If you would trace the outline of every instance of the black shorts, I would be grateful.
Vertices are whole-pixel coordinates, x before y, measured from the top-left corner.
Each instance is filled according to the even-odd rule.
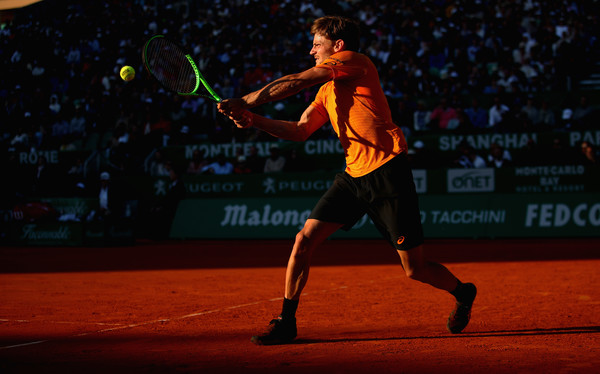
[[[365,213],[369,216],[382,235],[398,250],[407,250],[422,244],[424,239],[417,196],[410,166],[406,154],[400,154],[377,169],[362,177],[354,178],[345,172],[336,175],[333,185],[324,194],[313,209],[309,218],[315,219],[326,222],[333,222],[342,224],[344,230],[349,230]]]

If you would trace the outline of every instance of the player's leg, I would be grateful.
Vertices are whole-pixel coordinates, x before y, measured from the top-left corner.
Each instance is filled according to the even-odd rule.
[[[301,293],[308,279],[311,259],[315,249],[334,232],[341,228],[348,229],[365,214],[365,205],[354,196],[354,189],[352,178],[344,173],[339,173],[336,177],[332,185],[319,200],[313,209],[303,228],[296,236],[292,252],[288,261],[286,272],[285,291],[282,312],[279,317],[271,321],[266,333],[252,337],[252,341],[257,344],[280,344],[289,342],[296,337],[296,320],[295,315]]]
[[[447,326],[448,330],[452,333],[459,333],[466,327],[470,320],[472,306],[477,292],[476,287],[471,283],[461,283],[446,267],[441,264],[427,260],[423,246],[422,245],[408,250],[398,250],[406,275],[412,279],[429,284],[437,288],[450,292],[456,299],[456,304],[448,319]]]
[[[287,266],[286,275],[284,300],[281,314],[275,319],[271,321],[266,331],[260,335],[253,336],[251,341],[260,345],[268,345],[283,344],[291,342],[297,336],[296,320],[295,315],[301,293],[308,279],[310,267],[310,262],[315,249],[325,240],[342,226],[342,224],[321,221],[314,219],[308,219],[303,228],[297,235]]]
[[[408,250],[398,250],[402,265],[407,276],[412,279],[429,284],[437,288],[451,292],[456,289],[459,281],[446,267],[438,263],[426,260],[423,244]]]
[[[408,160],[403,153],[366,177],[365,184],[371,186],[370,196],[374,197],[370,204],[368,212],[375,225],[386,239],[397,249],[406,273],[410,278],[429,284],[435,287],[449,292],[457,298],[457,304],[448,321],[447,327],[453,334],[462,331],[469,322],[471,307],[476,294],[476,287],[469,283],[463,284],[443,265],[428,260],[423,249],[424,235],[421,222],[421,218],[417,195]]]
[[[285,298],[291,300],[298,300],[305,285],[308,279],[311,259],[315,249],[332,234],[342,227],[342,224],[329,222],[325,222],[314,219],[308,219],[305,224],[302,230],[296,235],[296,239],[288,262],[286,274],[285,293]]]

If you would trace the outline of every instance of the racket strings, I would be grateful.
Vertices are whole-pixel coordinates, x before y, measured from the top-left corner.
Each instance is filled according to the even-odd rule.
[[[163,38],[156,38],[151,41],[146,49],[146,62],[148,67],[159,82],[164,85],[167,89],[182,93],[192,93],[197,86],[197,78],[194,70],[184,53],[174,44]]]

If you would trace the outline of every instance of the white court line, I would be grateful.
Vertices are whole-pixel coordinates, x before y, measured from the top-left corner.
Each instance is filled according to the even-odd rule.
[[[139,327],[158,323],[162,323],[180,320],[200,316],[243,307],[250,306],[273,301],[284,300],[281,297],[272,299],[237,305],[228,307],[205,311],[193,313],[177,317],[156,319],[139,323],[129,324],[123,325],[123,324],[108,328],[72,335],[69,337],[79,337],[108,332]],[[36,341],[7,346],[0,347],[0,350],[16,348],[38,344],[44,343],[51,340],[39,340],[41,341]],[[30,322],[26,320],[14,320],[11,322]],[[10,322],[12,320],[0,319],[0,322]],[[76,322],[72,323],[76,325]]]
[[[227,307],[211,310],[193,313],[177,317],[157,319],[133,324],[119,325],[109,328],[93,331],[72,335],[64,338],[79,337],[115,331],[160,323],[170,322],[205,315],[224,311],[234,309],[255,305],[267,302],[283,301],[283,297],[279,297],[270,299]],[[38,341],[29,342],[8,346],[0,347],[0,350],[16,348],[45,343],[52,340],[40,340]],[[314,291],[311,293],[324,293],[348,289],[348,286],[341,286],[336,288]],[[401,277],[388,277],[381,280],[387,280]],[[20,322],[27,322],[27,320],[14,320]],[[308,295],[310,293],[303,293],[302,296]],[[11,321],[0,319],[0,321]],[[96,323],[94,324],[102,325],[102,323]],[[72,322],[73,324],[77,324],[76,322]]]
[[[48,341],[49,340],[39,340],[41,341],[36,341],[32,342],[24,343],[10,346],[0,347],[0,349],[8,349],[21,347],[38,344],[44,343]]]

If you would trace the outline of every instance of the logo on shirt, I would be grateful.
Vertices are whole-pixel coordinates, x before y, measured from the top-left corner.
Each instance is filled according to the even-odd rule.
[[[328,58],[327,61],[322,64],[324,65],[328,65],[335,66],[339,64],[339,65],[343,65],[343,62],[340,60],[336,58]]]
[[[399,245],[400,245],[405,241],[405,237],[403,236],[401,236],[398,238],[396,243]]]

